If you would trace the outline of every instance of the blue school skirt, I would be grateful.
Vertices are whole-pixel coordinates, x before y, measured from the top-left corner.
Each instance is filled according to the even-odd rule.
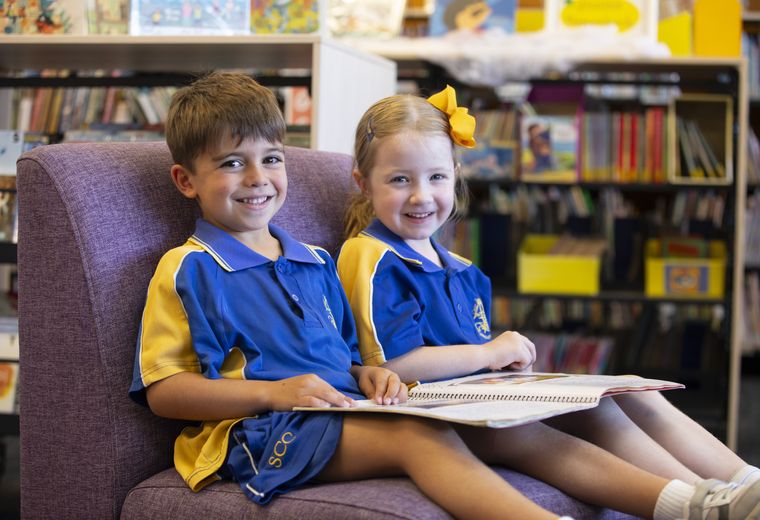
[[[317,476],[331,459],[336,449],[342,432],[343,413],[272,412],[241,421],[231,430],[227,460],[220,473],[223,478],[231,478],[239,483],[244,493],[252,500],[260,504],[266,504],[277,494],[281,494],[307,483]]]

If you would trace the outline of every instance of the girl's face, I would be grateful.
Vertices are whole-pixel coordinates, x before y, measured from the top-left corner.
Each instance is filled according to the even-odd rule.
[[[286,200],[287,182],[283,146],[279,143],[270,143],[265,140],[246,139],[239,143],[231,137],[226,137],[214,152],[202,153],[194,162],[194,172],[188,172],[176,165],[171,171],[178,187],[187,197],[197,198],[205,219],[228,232],[242,242],[252,246],[269,237],[268,223]]]
[[[455,201],[455,168],[452,150],[452,143],[448,135],[424,134],[408,131],[378,140],[374,154],[375,162],[367,177],[358,179],[360,186],[369,197],[376,215],[383,224],[413,247],[428,243],[430,236],[450,217]]]

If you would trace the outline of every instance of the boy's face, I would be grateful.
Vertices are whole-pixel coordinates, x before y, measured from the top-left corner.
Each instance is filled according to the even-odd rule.
[[[172,167],[172,176],[175,184],[184,195],[198,200],[204,219],[225,230],[242,242],[248,244],[256,243],[260,239],[269,237],[268,224],[283,204],[287,191],[287,180],[284,162],[284,150],[281,143],[271,143],[265,140],[246,139],[239,143],[230,136],[226,136],[216,149],[199,155],[194,162],[194,171],[190,172],[178,164]]]
[[[367,179],[358,179],[361,187],[370,198],[376,215],[383,224],[413,247],[419,242],[425,242],[449,217],[454,206],[456,178],[451,141],[447,135],[431,135],[414,132],[404,132],[380,139],[375,152],[375,161]]]

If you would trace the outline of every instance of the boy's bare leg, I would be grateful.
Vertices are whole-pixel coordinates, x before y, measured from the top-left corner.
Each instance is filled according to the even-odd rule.
[[[542,480],[578,499],[599,506],[607,507],[646,518],[652,518],[658,497],[669,480],[647,472],[588,442],[550,427],[541,422],[512,428],[496,429],[468,427],[456,427],[467,444],[478,457],[490,464],[499,464]]]
[[[744,467],[747,463],[700,425],[677,408],[658,392],[643,392],[616,396],[613,398],[626,414],[652,438],[683,464],[703,478],[715,478],[727,481],[740,469]]]
[[[592,443],[645,470],[668,479],[677,479],[693,484],[702,478],[683,463],[639,426],[639,421],[655,423],[662,419],[645,420],[640,416],[645,415],[641,410],[632,420],[613,398],[602,398],[598,407],[591,409],[558,416],[545,420],[545,424]],[[678,428],[672,433],[682,441],[685,434],[683,426],[667,425],[671,428]],[[658,392],[642,392],[634,395],[655,394],[664,399]],[[700,454],[702,449],[695,449],[695,445],[690,445],[688,449]]]
[[[345,416],[341,440],[334,456],[319,476],[319,481],[336,481],[388,476],[408,475],[429,498],[456,518],[489,519],[557,519],[557,515],[542,508],[525,497],[474,456],[451,426],[445,422],[393,416],[379,417],[359,414]]]

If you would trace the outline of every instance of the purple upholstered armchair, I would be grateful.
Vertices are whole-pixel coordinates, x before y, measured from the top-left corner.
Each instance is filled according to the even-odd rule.
[[[284,495],[263,509],[248,501],[235,483],[216,483],[197,494],[187,489],[172,467],[172,443],[182,424],[157,417],[128,399],[137,329],[147,284],[163,251],[182,243],[192,231],[197,213],[195,204],[179,195],[169,177],[170,155],[164,143],[102,143],[42,146],[24,155],[18,162],[20,325],[21,349],[21,516],[30,519],[154,519],[158,518],[339,519],[383,518],[434,519],[449,517],[404,477],[312,486]],[[288,200],[276,220],[298,238],[334,250],[338,244],[344,207],[351,189],[349,156],[291,148],[285,153],[290,181]],[[578,518],[625,518],[615,512],[590,508],[537,481],[504,469],[503,476],[544,507]]]

